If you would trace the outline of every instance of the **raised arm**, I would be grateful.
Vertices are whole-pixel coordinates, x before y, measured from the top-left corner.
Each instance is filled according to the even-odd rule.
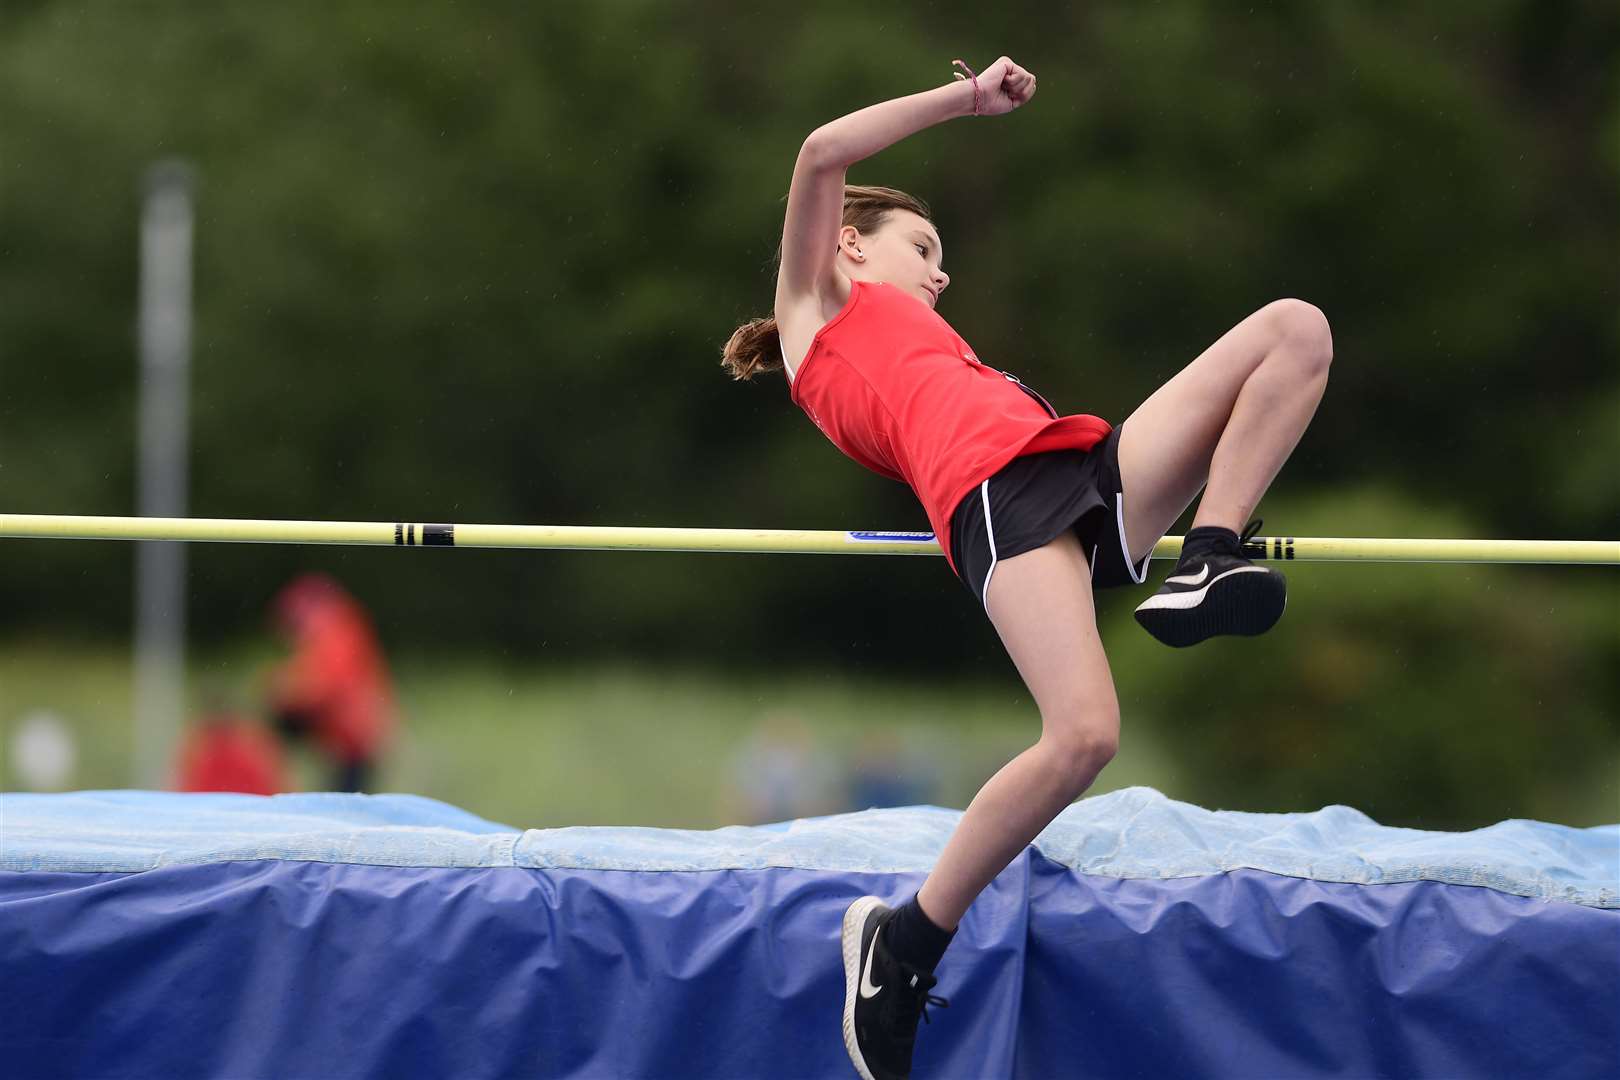
[[[1003,57],[977,77],[977,96],[973,82],[960,76],[951,84],[867,107],[817,128],[805,141],[797,159],[788,197],[776,298],[778,308],[832,288],[847,168],[908,136],[947,119],[973,114],[976,98],[980,116],[1004,114],[1026,101],[1035,89],[1035,77]]]

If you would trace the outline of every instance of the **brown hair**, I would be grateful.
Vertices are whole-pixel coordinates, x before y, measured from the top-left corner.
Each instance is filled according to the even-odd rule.
[[[779,371],[783,368],[779,331],[774,317],[754,318],[738,328],[722,349],[721,365],[737,380],[750,380],[757,373]],[[903,208],[931,221],[929,208],[920,200],[896,189],[886,187],[845,185],[840,227],[852,226],[865,235],[874,233],[883,225],[891,211]],[[782,251],[780,241],[773,259],[773,266],[780,268]]]

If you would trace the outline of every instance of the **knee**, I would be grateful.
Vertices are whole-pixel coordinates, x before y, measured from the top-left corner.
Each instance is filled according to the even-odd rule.
[[[1042,740],[1056,757],[1062,771],[1086,785],[1117,754],[1119,742],[1119,716],[1117,706],[1106,708],[1093,706],[1085,709],[1072,711],[1061,723],[1046,722]]]
[[[1300,299],[1289,298],[1275,301],[1266,308],[1274,332],[1279,343],[1287,346],[1290,353],[1313,374],[1325,373],[1331,364],[1333,353],[1331,328],[1325,314],[1316,306]]]

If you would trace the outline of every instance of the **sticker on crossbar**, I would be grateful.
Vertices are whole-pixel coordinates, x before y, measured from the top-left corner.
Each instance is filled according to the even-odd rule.
[[[846,539],[855,542],[872,542],[876,543],[893,542],[933,542],[937,539],[933,532],[890,532],[858,531],[845,533]]]
[[[1295,537],[1253,537],[1241,547],[1240,555],[1252,559],[1295,560]]]

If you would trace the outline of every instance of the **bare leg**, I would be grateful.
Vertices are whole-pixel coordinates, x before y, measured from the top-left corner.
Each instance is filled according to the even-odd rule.
[[[1133,559],[1144,557],[1208,484],[1192,524],[1241,529],[1301,438],[1324,392],[1332,356],[1331,332],[1321,311],[1301,300],[1278,300],[1240,322],[1146,400],[1122,425],[1118,457],[1125,498],[1125,530]]]
[[[1119,712],[1115,688],[1095,623],[1088,564],[1073,532],[1067,532],[1043,547],[1000,562],[995,567],[987,597],[988,614],[1041,710],[1041,739],[1000,769],[974,797],[919,893],[918,903],[932,923],[953,930],[977,895],[1070,803],[1085,791],[1114,754],[1118,744]]]

